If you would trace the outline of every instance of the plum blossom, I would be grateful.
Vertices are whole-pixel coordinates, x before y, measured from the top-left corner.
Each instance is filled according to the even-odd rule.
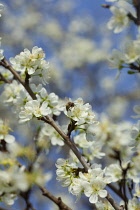
[[[112,30],[113,28],[114,32],[114,33],[118,33],[122,31],[128,24],[129,22],[129,18],[127,16],[127,12],[122,8],[118,8],[114,6],[111,6],[110,9],[114,16],[111,18],[107,25],[108,27],[108,29]]]
[[[114,69],[120,69],[118,70],[122,69],[123,65],[122,65],[124,62],[124,57],[123,53],[115,49],[114,50],[113,48],[112,53],[109,57],[108,59],[109,61],[110,68],[114,68],[112,69],[116,68]]]
[[[50,139],[52,145],[56,145],[63,146],[64,144],[64,142],[62,138],[58,132],[51,126],[49,124],[45,124],[41,131],[41,135],[45,137],[44,138],[48,139],[46,140]],[[56,121],[57,125],[60,125],[57,123]],[[63,126],[62,129],[64,130]]]
[[[40,103],[39,101],[35,100],[30,100],[32,101],[28,101],[25,105],[23,109],[19,114],[20,122],[25,122],[31,120],[35,115],[35,117],[39,117],[44,115],[45,116],[51,113],[51,111],[49,107],[48,108],[48,103],[46,101],[41,104]]]
[[[25,91],[22,85],[20,84],[15,80],[13,80],[13,82],[9,84],[7,84],[4,86],[4,90],[2,94],[2,95],[4,102],[10,103],[14,103],[15,105],[16,101],[16,100],[19,95],[21,90]]]
[[[92,124],[96,122],[95,119],[95,115],[92,111],[92,108],[90,104],[88,103],[84,104],[83,99],[81,98],[79,98],[73,102],[73,106],[69,107],[68,109],[66,108],[64,112],[66,116],[75,121],[76,121],[77,126],[78,125],[83,124]]]
[[[24,49],[24,52],[22,52],[18,55],[15,56],[15,58],[10,58],[10,61],[13,66],[13,68],[17,71],[19,71],[24,77],[28,72],[28,75],[33,76],[38,76],[42,78],[43,83],[46,83],[46,81],[48,77],[48,72],[49,64],[44,60],[45,56],[45,54],[42,49],[43,48],[39,48],[37,46],[33,47],[32,52],[31,53],[28,49]]]
[[[122,179],[122,171],[119,165],[120,164],[112,164],[107,167],[105,172],[106,176],[110,176],[112,180],[112,182],[115,182],[121,179]]]
[[[133,210],[139,210],[140,208],[140,203],[138,198],[137,197],[133,197],[133,199],[131,200],[129,199],[128,205],[128,209]]]
[[[9,130],[11,130],[7,124],[1,119],[0,120],[0,140],[5,140],[7,144],[8,143],[13,143],[15,141],[15,137],[14,136],[9,134]]]
[[[7,79],[12,79],[13,77],[12,73],[3,67],[1,65],[0,69],[0,73]]]
[[[75,144],[79,146],[79,147],[83,149],[83,153],[85,156],[86,157],[90,160],[93,160],[95,157],[100,159],[105,156],[105,153],[101,152],[102,148],[102,145],[104,145],[100,142],[99,141],[97,142],[95,138],[95,141],[87,141],[86,135],[87,137],[86,133],[80,133],[80,134],[75,136],[74,139]]]
[[[110,203],[106,200],[102,201],[101,200],[97,202],[96,205],[97,209],[104,210],[114,210],[114,209]]]
[[[123,48],[124,54],[124,63],[128,63],[127,64],[131,63],[136,62],[136,60],[140,58],[140,43],[139,39],[137,40],[133,40],[135,41],[129,40],[124,43],[124,50]]]
[[[57,168],[56,175],[57,173],[57,180],[62,181],[62,186],[64,187],[68,186],[68,188],[69,192],[77,196],[78,197],[84,194],[89,198],[90,203],[95,203],[98,201],[98,197],[105,198],[107,195],[107,191],[104,189],[106,185],[107,181],[104,176],[104,170],[101,169],[99,165],[92,165],[92,168],[89,169],[87,174],[81,171],[78,172],[78,165],[69,162],[69,160],[59,159],[58,158],[56,166]]]
[[[94,179],[92,179],[91,178],[90,183],[86,183],[84,187],[85,187],[84,192],[84,193],[88,198],[89,196],[89,202],[92,203],[96,203],[98,200],[98,196],[102,198],[105,198],[107,195],[107,191],[105,190],[104,189],[106,185],[105,183],[98,178]]]
[[[36,94],[38,101],[46,101],[48,103],[48,107],[51,109],[51,113],[58,116],[59,114],[60,116],[61,111],[64,109],[60,100],[58,96],[54,93],[53,92],[49,94],[48,93],[45,88],[41,88],[37,95]]]

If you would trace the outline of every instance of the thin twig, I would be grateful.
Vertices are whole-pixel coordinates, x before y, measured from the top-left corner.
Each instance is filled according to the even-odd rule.
[[[43,195],[50,199],[51,200],[58,206],[60,210],[73,210],[70,208],[64,203],[63,202],[61,198],[61,197],[56,198],[56,197],[51,194],[46,188],[40,187],[41,190]]]
[[[1,207],[0,206],[0,210],[16,210],[14,209],[9,209]]]
[[[26,206],[25,210],[31,210],[29,209],[33,210],[36,210],[33,206],[31,202],[29,201],[29,197],[31,192],[30,188],[29,190],[25,192],[21,192],[20,195],[25,201],[26,202]]]
[[[6,83],[10,83],[9,84],[12,82],[9,80],[7,80],[0,72],[0,81],[2,81]]]

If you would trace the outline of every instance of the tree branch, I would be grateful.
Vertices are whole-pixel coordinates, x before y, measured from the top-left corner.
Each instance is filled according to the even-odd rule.
[[[124,196],[121,192],[121,191],[117,189],[114,185],[110,184],[106,185],[114,192],[122,199],[124,200]]]
[[[124,210],[124,206],[119,206],[114,200],[110,194],[108,193],[106,198],[112,206],[113,206],[115,210]]]
[[[10,71],[18,81],[22,84],[29,94],[33,99],[34,100],[36,100],[36,96],[35,95],[29,86],[29,84],[25,82],[21,79],[19,75],[13,68],[6,59],[5,57],[0,63],[0,65],[1,65]]]

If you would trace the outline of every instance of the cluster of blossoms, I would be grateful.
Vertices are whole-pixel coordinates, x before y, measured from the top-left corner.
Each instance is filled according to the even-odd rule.
[[[113,33],[118,33],[122,31],[123,29],[127,27],[129,22],[130,22],[129,16],[127,15],[131,13],[135,18],[136,16],[136,14],[132,6],[132,2],[131,1],[119,0],[105,0],[108,2],[113,2],[115,3],[113,7],[111,4],[110,8],[110,12],[111,11],[113,15],[107,25],[108,29],[112,30],[115,32]]]
[[[83,100],[82,98],[78,98],[78,99],[72,102],[69,108],[66,107],[66,110],[64,112],[66,116],[75,121],[76,121],[76,125],[89,124],[93,124],[91,123],[95,122],[95,116],[93,112],[92,113],[92,108],[90,104],[89,106],[89,103],[84,104]]]
[[[98,201],[98,197],[105,198],[107,195],[107,191],[105,190],[106,184],[111,182],[111,180],[109,177],[105,177],[104,175],[105,171],[101,169],[100,165],[98,165],[94,164],[88,171],[88,173],[85,173],[79,168],[77,163],[72,162],[71,163],[69,159],[66,160],[61,158],[59,159],[58,159],[56,164],[57,170],[56,172],[57,176],[57,180],[62,181],[62,186],[64,187],[68,187],[69,192],[75,195],[79,198],[82,194],[85,194],[88,198],[89,196],[89,202],[91,203],[95,203]]]
[[[7,103],[9,103],[12,105],[14,105],[14,109],[17,113],[18,110],[19,114],[20,122],[25,122],[30,120],[34,117],[38,117],[45,116],[49,114],[53,114],[58,116],[64,108],[62,105],[61,101],[60,101],[58,96],[54,93],[52,93],[48,94],[45,88],[43,88],[41,84],[37,86],[35,84],[31,84],[31,88],[36,96],[37,100],[33,100],[21,84],[19,84],[16,80],[12,80],[14,81],[10,84],[6,84],[4,87],[4,90],[1,96],[2,100]]]
[[[48,77],[48,73],[49,63],[44,60],[45,56],[45,54],[42,49],[43,48],[39,48],[36,46],[34,47],[33,48],[31,53],[28,49],[24,49],[24,52],[22,52],[18,55],[15,56],[15,58],[10,58],[10,61],[13,67],[16,71],[20,72],[22,77],[24,77],[28,74],[31,77],[36,76],[41,77],[42,81],[45,84],[47,81]]]
[[[113,209],[108,203],[102,203],[102,199],[107,197],[106,185],[112,182],[120,182],[124,179],[123,174],[124,169],[127,172],[125,178],[129,184],[130,179],[135,185],[133,189],[134,193],[133,199],[128,202],[128,209],[134,209],[139,208],[138,199],[140,196],[139,180],[140,172],[139,166],[140,156],[140,121],[132,127],[131,124],[126,122],[115,125],[104,116],[99,125],[93,128],[94,124],[97,124],[92,108],[88,103],[84,104],[83,99],[79,97],[76,101],[71,101],[64,106],[57,95],[54,92],[49,94],[41,84],[37,85],[28,83],[33,81],[34,76],[41,78],[44,85],[48,77],[48,63],[44,60],[45,55],[42,49],[34,46],[31,53],[27,48],[14,58],[11,58],[10,61],[13,67],[20,75],[25,82],[34,97],[32,98],[26,91],[22,85],[15,80],[11,81],[12,78],[10,74],[5,76],[5,70],[2,68],[2,75],[9,80],[10,84],[6,84],[2,96],[5,103],[15,106],[14,112],[17,112],[21,122],[27,122],[34,118],[42,119],[40,118],[50,114],[54,117],[59,116],[62,111],[70,119],[70,123],[67,128],[59,126],[59,122],[55,122],[57,126],[70,136],[69,132],[76,130],[72,143],[80,148],[88,166],[88,162],[91,161],[87,173],[81,166],[77,158],[69,159],[58,159],[56,164],[57,170],[57,180],[62,181],[62,186],[67,187],[70,193],[79,197],[83,194],[89,198],[89,202],[96,204],[98,209]],[[46,124],[39,131],[35,144],[36,150],[32,152],[31,147],[23,147],[15,141],[14,137],[8,133],[9,127],[0,119],[0,140],[3,140],[7,143],[12,143],[5,145],[8,153],[0,157],[0,164],[5,169],[0,171],[1,184],[0,197],[3,202],[7,204],[12,205],[19,192],[25,192],[31,189],[33,184],[42,185],[51,177],[43,174],[36,159],[37,149],[49,148],[50,144],[55,145],[63,146],[64,142],[61,136],[50,125]],[[126,43],[122,52],[115,50],[110,58],[112,67],[122,69],[124,63],[128,65],[132,64],[139,68],[140,42],[140,38],[137,40]],[[113,29],[115,33],[120,32],[130,22],[125,9],[112,6],[110,8],[114,16],[108,24],[108,28]],[[102,171],[100,164],[95,164],[91,165],[94,158],[100,159],[106,155],[116,160],[116,162],[109,165]],[[24,166],[20,167],[17,161],[18,157],[24,157],[35,164],[29,165],[32,169],[30,173]],[[88,41],[83,43],[82,48],[78,43],[77,48],[79,49],[76,54],[79,54],[79,50],[84,49],[86,44],[88,54],[93,51],[92,47]],[[134,110],[137,114],[136,118],[140,117],[140,106],[135,106]],[[3,59],[3,51],[0,51],[0,58]],[[94,132],[97,134],[94,139]],[[82,53],[80,57],[85,56]],[[116,0],[109,0],[113,2]],[[118,1],[122,2],[123,0]]]
[[[3,202],[7,205],[13,205],[15,200],[16,200],[17,196],[19,196],[20,192],[25,192],[32,187],[32,185],[36,184],[40,186],[42,186],[48,181],[51,179],[51,174],[47,173],[45,174],[42,172],[40,167],[36,164],[35,164],[33,168],[32,173],[26,171],[26,170],[25,166],[23,166],[19,167],[15,158],[15,157],[12,156],[12,151],[9,157],[8,154],[0,154],[0,163],[2,167],[0,170],[0,182],[1,186],[0,195],[1,202]],[[26,156],[24,153],[24,157]],[[18,149],[17,146],[16,149]],[[16,147],[11,147],[14,148]]]
[[[138,36],[138,39],[133,41],[131,40],[129,40],[125,42],[123,47],[122,52],[118,50],[114,49],[112,52],[112,55],[109,57],[110,67],[113,68],[121,70],[123,68],[127,67],[131,68],[130,64],[136,65],[135,66],[136,69],[140,67],[139,58],[140,60],[140,36]]]
[[[78,137],[74,137],[75,144],[76,143],[77,143],[79,147],[83,149],[83,153],[87,159],[93,160],[94,157],[99,158],[103,158],[105,153],[107,157],[111,157],[117,161],[107,167],[106,173],[112,177],[113,182],[122,178],[122,168],[121,168],[119,163],[118,162],[118,155],[121,160],[122,164],[122,166],[124,169],[128,167],[129,164],[129,168],[127,172],[127,179],[131,179],[134,183],[138,183],[139,181],[140,172],[139,168],[138,163],[140,159],[140,154],[139,150],[140,146],[140,140],[139,142],[140,136],[140,124],[139,120],[137,124],[132,126],[132,124],[128,122],[125,122],[117,124],[113,124],[110,120],[106,115],[102,115],[100,119],[100,124],[99,122],[98,126],[94,126],[94,131],[96,135],[93,141],[93,146],[94,145],[97,145],[93,148],[93,152],[91,158],[90,155],[90,150],[92,147],[91,145],[91,148],[86,145],[91,144],[92,142],[88,142],[88,144],[85,138],[83,142],[83,137],[81,135],[81,142],[77,142]],[[88,149],[87,151],[86,146]],[[98,150],[95,149],[98,148]],[[94,153],[97,152],[99,153]],[[80,141],[80,137],[79,140]]]
[[[96,136],[90,135],[90,137],[87,137],[86,133],[83,133],[83,132],[79,134],[74,137],[74,141],[77,146],[82,149],[83,153],[82,151],[83,154],[88,160],[93,161],[94,158],[96,158],[100,159],[104,157],[106,153],[102,152],[102,148],[104,144],[104,143],[100,141],[96,141]],[[93,141],[88,141],[91,139]]]
[[[52,93],[48,94],[45,88],[44,88],[40,85],[35,88],[35,87],[34,83],[31,87],[33,90],[35,94],[37,99],[36,100],[32,100],[32,99],[28,101],[26,100],[25,106],[21,107],[21,110],[19,114],[20,122],[23,122],[28,121],[34,117],[38,117],[45,116],[49,114],[60,115],[60,114],[63,109],[61,101],[60,101],[58,96],[54,93]]]
[[[40,146],[45,144],[46,141],[48,145],[50,140],[51,144],[55,146],[56,145],[63,146],[64,144],[64,142],[62,138],[58,132],[51,126],[48,124],[44,124],[44,125],[40,131],[38,139],[38,145]],[[64,131],[66,130],[65,126],[62,126],[62,130]],[[57,125],[60,127],[61,127],[58,123],[57,121]]]

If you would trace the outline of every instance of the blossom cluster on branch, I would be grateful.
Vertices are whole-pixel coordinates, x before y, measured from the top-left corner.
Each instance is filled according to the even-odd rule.
[[[50,91],[45,88],[49,77],[49,63],[45,59],[45,53],[41,47],[34,46],[31,51],[26,48],[24,51],[8,60],[3,55],[4,51],[0,48],[0,63],[1,67],[0,72],[1,92],[0,99],[16,119],[16,123],[33,129],[33,135],[30,135],[29,143],[25,144],[15,135],[10,133],[15,131],[9,127],[10,123],[5,119],[0,119],[0,182],[1,186],[0,193],[0,201],[11,207],[18,197],[22,197],[26,203],[26,209],[33,208],[28,198],[32,192],[34,186],[39,187],[44,196],[48,197],[62,209],[71,209],[62,202],[61,198],[56,198],[43,188],[53,177],[49,170],[46,172],[46,168],[50,169],[49,160],[49,153],[54,146],[57,146],[60,153],[66,149],[68,154],[65,158],[58,158],[56,162],[56,170],[57,180],[61,182],[63,187],[68,187],[69,192],[77,197],[77,203],[82,195],[88,196],[90,204],[95,204],[96,208],[100,210],[110,209],[121,210],[119,209],[132,210],[140,209],[140,205],[139,201],[140,197],[140,170],[139,166],[140,156],[140,120],[135,124],[125,121],[114,124],[106,114],[101,114],[96,117],[96,114],[89,103],[85,103],[81,97],[75,100],[69,99],[68,101],[60,97],[55,93]],[[132,40],[125,43],[122,52],[115,49],[109,58],[110,66],[120,71],[124,68],[130,68],[131,72],[135,72],[140,73],[140,39],[138,35],[137,40]],[[106,2],[115,2],[115,6],[106,5],[114,15],[107,24],[109,29],[114,29],[114,33],[119,33],[127,26],[130,20],[139,26],[139,19],[137,11],[140,4],[136,5],[134,2],[121,0],[116,2],[115,0],[109,0]],[[140,105],[135,105],[133,109],[136,114],[133,118],[140,119]],[[127,9],[130,3],[136,10],[135,14]],[[119,198],[111,196],[112,190]],[[48,167],[43,168],[44,164]],[[0,3],[0,12],[2,7]]]

